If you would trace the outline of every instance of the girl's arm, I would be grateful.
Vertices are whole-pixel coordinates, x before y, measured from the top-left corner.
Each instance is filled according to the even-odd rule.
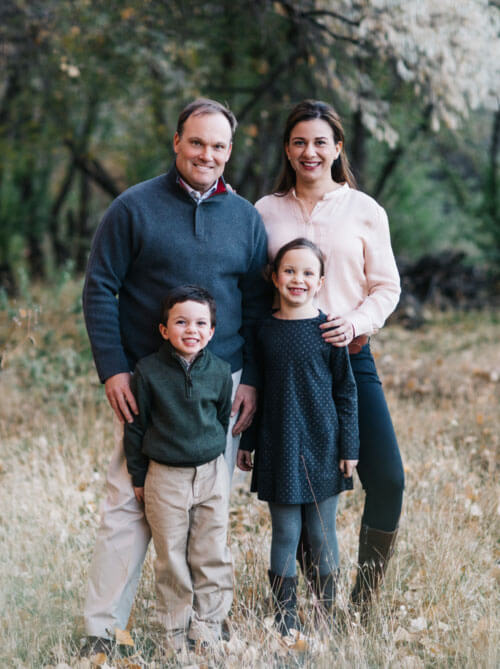
[[[353,476],[354,470],[358,463],[358,460],[347,460],[341,459],[339,463],[339,467],[340,471],[344,473],[344,478],[349,478]]]
[[[237,465],[240,470],[244,471],[248,471],[252,470],[253,466],[252,459],[252,455],[250,451],[239,449],[237,456]]]
[[[359,454],[359,433],[358,420],[357,391],[347,348],[336,348],[332,347],[330,351],[330,365],[332,376],[332,392],[339,421],[339,448],[340,460],[344,462],[343,470],[346,474],[346,467],[345,462],[357,462]]]

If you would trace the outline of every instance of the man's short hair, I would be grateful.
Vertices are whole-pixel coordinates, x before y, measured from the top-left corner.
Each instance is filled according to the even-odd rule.
[[[209,307],[210,315],[211,327],[215,327],[216,323],[216,304],[215,300],[209,292],[197,285],[181,285],[169,291],[163,300],[162,305],[162,324],[167,324],[169,312],[175,304],[182,303],[188,301],[194,301],[201,304],[205,304]]]
[[[231,130],[231,137],[233,137],[237,126],[237,121],[232,111],[226,106],[216,101],[206,98],[198,98],[186,106],[181,112],[178,118],[177,127],[177,133],[180,137],[182,134],[184,125],[187,119],[192,115],[214,114],[219,113],[225,116],[229,123]]]

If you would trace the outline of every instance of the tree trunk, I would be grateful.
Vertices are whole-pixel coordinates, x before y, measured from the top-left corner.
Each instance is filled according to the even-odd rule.
[[[89,212],[90,190],[90,184],[88,176],[83,173],[80,176],[80,188],[79,207],[75,233],[76,238],[75,261],[75,268],[77,272],[81,272],[85,270],[87,260],[89,241],[89,228],[88,224]]]
[[[359,106],[353,116],[353,140],[350,144],[349,149],[349,155],[353,172],[357,182],[358,186],[362,189],[364,185],[364,178],[366,158],[366,130],[362,121],[362,112]]]

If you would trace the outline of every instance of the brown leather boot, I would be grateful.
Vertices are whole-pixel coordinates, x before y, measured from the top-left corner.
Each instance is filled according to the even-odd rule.
[[[360,533],[358,559],[358,570],[355,584],[351,594],[351,603],[360,610],[362,622],[366,622],[371,600],[376,593],[383,579],[389,561],[393,554],[398,528],[392,532],[379,530],[362,525]]]

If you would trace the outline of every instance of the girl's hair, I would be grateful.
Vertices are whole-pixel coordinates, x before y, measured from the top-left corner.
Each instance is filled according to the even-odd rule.
[[[349,161],[345,152],[344,131],[339,116],[331,106],[325,102],[307,99],[297,104],[288,116],[285,126],[283,138],[283,164],[274,189],[276,194],[283,196],[296,184],[296,175],[287,157],[285,148],[289,143],[293,128],[300,122],[319,119],[328,123],[332,130],[335,144],[342,142],[342,149],[340,155],[332,164],[331,172],[333,180],[338,183],[347,182],[352,189],[357,187],[355,178],[350,168]]]
[[[307,249],[311,250],[318,260],[320,264],[320,277],[325,275],[325,257],[322,251],[311,241],[305,238],[296,238],[281,247],[277,253],[272,264],[272,271],[276,274],[278,274],[279,268],[283,258],[288,251],[299,249]]]

